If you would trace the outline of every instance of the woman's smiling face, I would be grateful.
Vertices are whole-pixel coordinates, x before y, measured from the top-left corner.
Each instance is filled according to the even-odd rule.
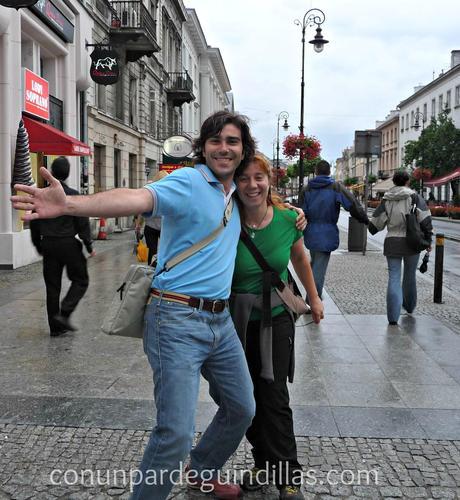
[[[270,186],[270,182],[267,174],[259,165],[256,161],[252,161],[247,167],[241,175],[236,180],[238,194],[244,206],[248,208],[254,208],[266,203]]]

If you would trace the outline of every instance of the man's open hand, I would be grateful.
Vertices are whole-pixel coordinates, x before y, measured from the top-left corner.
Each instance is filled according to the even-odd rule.
[[[21,217],[24,221],[42,218],[54,218],[65,214],[67,205],[66,196],[60,181],[53,177],[49,171],[45,168],[41,166],[40,171],[41,176],[50,184],[45,188],[40,188],[18,184],[14,186],[15,190],[27,193],[24,195],[16,195],[11,197],[13,208],[20,210],[24,210],[27,212]]]

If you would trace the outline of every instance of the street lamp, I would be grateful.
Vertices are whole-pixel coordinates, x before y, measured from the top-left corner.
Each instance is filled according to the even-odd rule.
[[[279,136],[280,120],[284,120],[284,124],[282,126],[285,131],[289,130],[289,125],[287,120],[289,116],[289,112],[283,111],[278,114],[277,121],[277,130],[276,149],[277,153],[276,158],[276,172],[277,176],[276,181],[276,186],[278,190],[279,182],[279,173],[280,169],[279,156],[279,148],[280,150],[279,141]]]
[[[422,121],[422,129],[421,136],[423,133],[425,124],[427,119],[426,115],[422,112],[420,111],[416,111],[414,115],[414,125],[411,127],[415,130],[418,131],[420,127],[420,118]],[[423,181],[424,157],[423,144],[422,142],[421,161],[421,166],[422,170],[420,174],[420,193],[423,198]]]
[[[324,45],[329,42],[322,35],[321,26],[325,20],[325,15],[322,10],[314,8],[307,10],[304,16],[302,22],[297,19],[293,22],[302,28],[302,48],[301,93],[301,103],[300,124],[299,129],[301,138],[303,137],[304,129],[304,88],[305,84],[304,77],[305,41],[305,32],[308,25],[310,27],[316,25],[316,34],[313,39],[308,42],[313,45],[316,53],[322,52]],[[303,150],[300,148],[299,161],[299,188],[298,203],[300,203],[301,193],[302,193],[304,173],[303,166]]]

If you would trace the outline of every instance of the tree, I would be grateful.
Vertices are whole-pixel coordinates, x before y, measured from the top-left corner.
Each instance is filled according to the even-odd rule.
[[[321,156],[318,156],[312,159],[304,159],[303,165],[304,167],[304,175],[308,176],[315,173],[316,164],[323,160]],[[288,166],[287,170],[286,175],[292,178],[298,177],[299,173],[298,160],[297,162]]]
[[[445,113],[441,113],[437,120],[433,119],[430,125],[422,131],[421,135],[417,141],[409,141],[405,147],[404,163],[407,165],[411,164],[415,161],[417,167],[430,170],[433,177],[439,177],[452,171],[460,166],[460,129],[457,129],[451,119],[447,117]],[[458,198],[459,194],[459,190],[458,179],[451,181],[451,186],[454,198]]]

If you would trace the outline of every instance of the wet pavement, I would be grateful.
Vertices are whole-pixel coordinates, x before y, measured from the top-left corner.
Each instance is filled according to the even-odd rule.
[[[358,464],[375,465],[385,472],[382,482],[368,490],[349,485],[342,490],[319,484],[304,488],[309,498],[352,497],[382,498],[415,496],[438,498],[457,498],[460,485],[460,336],[451,328],[431,315],[403,316],[399,327],[389,327],[384,314],[347,314],[325,295],[326,318],[319,326],[312,324],[309,315],[299,319],[296,332],[296,378],[290,389],[300,460],[305,467],[316,467],[326,475],[328,467],[349,465],[354,471]],[[13,280],[0,273],[0,310],[2,339],[0,355],[0,498],[94,498],[127,497],[126,488],[62,486],[50,485],[49,469],[55,466],[121,467],[127,469],[136,467],[154,419],[151,374],[139,340],[106,336],[99,330],[105,310],[133,258],[131,235],[113,235],[106,249],[89,261],[90,287],[72,319],[80,330],[55,338],[49,338],[45,314],[44,286],[37,265],[26,280]],[[203,382],[200,392],[196,426],[197,433],[203,431],[216,410]],[[244,442],[229,464],[236,469],[250,465],[249,445]],[[277,498],[268,491],[248,496],[252,498]],[[176,498],[188,498],[179,487]]]

